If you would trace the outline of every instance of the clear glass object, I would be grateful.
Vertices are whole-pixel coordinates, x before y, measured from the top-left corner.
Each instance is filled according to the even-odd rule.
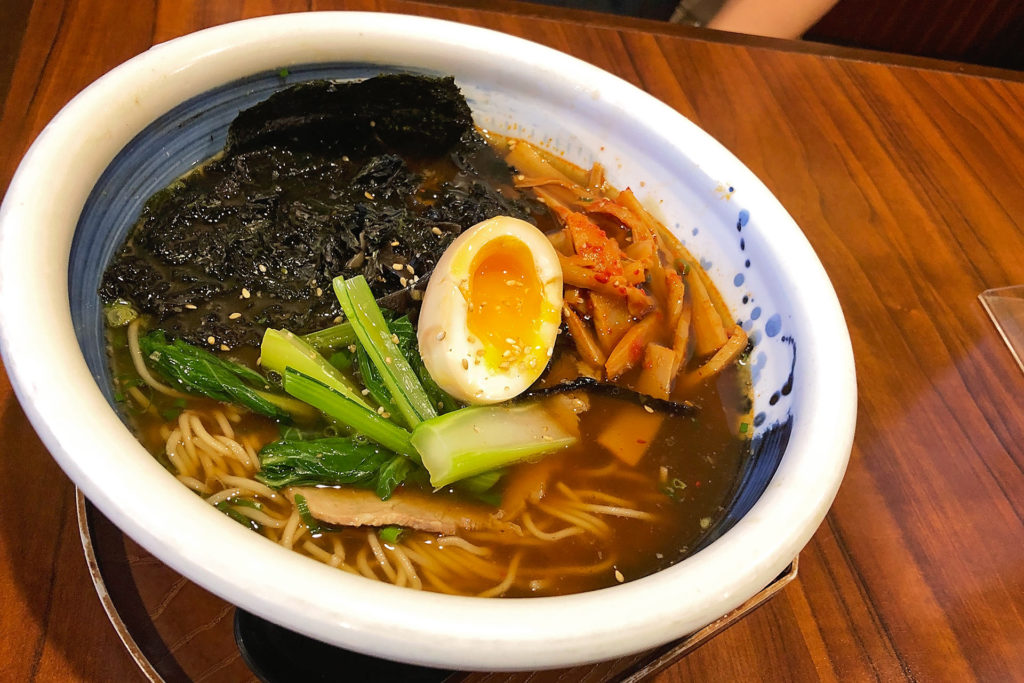
[[[980,301],[992,319],[997,329],[1009,347],[1012,355],[1023,372],[1024,370],[1024,285],[1006,287],[986,290],[979,295]]]

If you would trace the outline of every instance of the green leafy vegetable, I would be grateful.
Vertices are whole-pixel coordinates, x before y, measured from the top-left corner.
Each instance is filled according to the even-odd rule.
[[[405,530],[402,526],[387,526],[379,529],[378,534],[379,538],[386,543],[392,544],[396,544]]]
[[[329,363],[340,371],[345,372],[351,371],[355,362],[355,354],[347,349],[343,349],[335,352],[330,355],[328,359]]]
[[[258,532],[260,526],[256,521],[244,515],[233,508],[231,501],[221,501],[215,505],[216,508],[238,523]]]
[[[398,345],[419,379],[424,390],[432,403],[440,413],[450,412],[462,407],[457,401],[437,385],[427,370],[418,349],[418,344],[415,328],[407,316],[403,316],[388,322],[389,327],[394,335],[399,339]]]
[[[419,353],[415,329],[408,316],[403,316],[387,321],[387,325],[393,334],[392,341],[396,339],[398,348],[418,377],[431,403],[441,412],[449,412],[460,407],[459,403],[439,387],[429,375]],[[384,383],[380,373],[373,364],[368,353],[362,348],[358,348],[356,354],[357,367],[364,385],[374,399],[393,419],[401,421],[402,417],[395,406],[390,391]],[[382,313],[386,318],[390,312],[382,308]]]
[[[423,464],[430,474],[430,483],[436,488],[523,460],[564,448],[578,439],[566,431],[541,403],[530,403],[511,407],[491,406],[468,407],[421,423],[413,430],[411,442],[421,456]]]
[[[386,500],[398,485],[403,484],[418,466],[406,456],[396,455],[381,468],[378,477],[375,491],[382,500]]]
[[[154,330],[138,339],[142,354],[163,377],[183,390],[220,401],[241,405],[257,413],[276,419],[287,420],[293,418],[307,419],[313,414],[306,405],[268,391],[267,380],[260,374],[244,366],[220,358],[208,351],[191,345],[179,339],[169,343],[163,330]]]
[[[330,436],[333,437],[339,436],[336,430],[331,427],[316,429],[304,429],[291,425],[281,427],[279,440],[284,441],[310,441],[319,439]]]
[[[351,427],[368,438],[395,452],[403,455],[414,456],[416,452],[409,442],[410,433],[369,409],[321,382],[289,367],[284,374],[284,390],[294,397],[309,404],[328,415]]]
[[[261,364],[265,369],[275,372],[284,377],[286,368],[291,368],[324,384],[358,404],[369,410],[369,406],[353,383],[300,337],[285,329],[277,330],[268,328],[264,335],[261,346]]]
[[[333,280],[334,291],[363,348],[378,371],[384,384],[390,392],[393,404],[408,426],[414,427],[422,421],[436,417],[437,413],[433,404],[397,343],[399,338],[388,326],[364,278],[360,276],[347,280],[339,276]]]
[[[297,493],[294,497],[294,501],[299,513],[301,521],[305,524],[311,535],[315,538],[320,536],[326,532],[337,530],[339,528],[329,524],[323,523],[313,517],[310,511],[305,497]]]
[[[354,343],[358,340],[350,322],[345,322],[301,336],[304,341],[319,352],[334,349]]]
[[[264,446],[259,453],[261,469],[255,478],[273,488],[291,485],[348,485],[374,489],[382,500],[386,500],[398,485],[404,482],[414,465],[408,459],[361,439],[337,437],[303,441],[277,441]]]
[[[364,348],[359,348],[356,353],[356,363],[362,383],[371,396],[384,410],[383,415],[395,421],[401,421],[402,417],[393,403],[390,392],[384,383],[379,372],[373,364]]]
[[[501,493],[495,489],[506,473],[506,469],[495,469],[455,482],[454,487],[459,492],[493,506],[498,506],[501,502]]]

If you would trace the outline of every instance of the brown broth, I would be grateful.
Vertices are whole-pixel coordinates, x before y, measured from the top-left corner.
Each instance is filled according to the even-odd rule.
[[[643,458],[634,468],[623,464],[595,441],[605,424],[623,409],[638,409],[634,404],[603,396],[590,395],[590,408],[580,419],[581,440],[568,450],[548,456],[538,463],[523,463],[514,467],[524,472],[544,467],[551,471],[542,504],[569,500],[559,483],[575,493],[591,490],[629,502],[625,506],[656,515],[657,522],[605,515],[599,516],[609,529],[605,536],[579,535],[554,542],[510,543],[493,541],[493,534],[466,532],[459,534],[474,544],[489,547],[490,574],[475,574],[445,581],[456,592],[473,595],[498,584],[513,557],[519,553],[519,579],[504,596],[560,595],[592,590],[643,577],[676,563],[688,556],[724,513],[749,448],[748,442],[736,435],[739,421],[748,420],[749,372],[739,365],[683,397],[699,407],[697,416],[667,416]],[[147,449],[173,472],[163,451],[169,429],[174,427],[182,402],[144,389],[153,404],[142,411],[131,398],[124,404],[138,436]],[[350,559],[368,551],[366,527],[327,532],[311,539],[308,533],[296,547],[301,554],[312,555],[303,545],[308,540],[330,554],[336,537]],[[258,445],[277,439],[280,427],[269,419],[245,413],[233,427],[240,438],[251,437]],[[135,374],[118,330],[111,333],[113,370],[121,389]],[[407,531],[400,543],[437,546],[438,535]],[[566,523],[533,510],[536,523],[549,532],[568,527]],[[188,399],[188,408],[203,414],[218,409],[218,403],[204,399]],[[268,510],[287,516],[292,505],[285,500],[262,501]],[[437,551],[455,555],[458,562],[479,562],[457,547]],[[263,528],[260,532],[277,542],[281,537],[277,531]],[[450,490],[437,495],[455,495]]]
[[[580,533],[555,541],[511,534],[496,540],[494,533],[464,532],[459,536],[484,550],[479,555],[448,542],[437,535],[406,530],[396,544],[382,544],[394,573],[402,553],[426,557],[419,576],[426,589],[475,595],[506,584],[503,596],[561,595],[597,589],[649,575],[685,559],[711,533],[728,508],[750,447],[744,426],[750,424],[751,390],[749,370],[740,362],[700,386],[676,389],[671,399],[691,402],[698,408],[695,416],[667,415],[635,467],[625,464],[598,442],[606,426],[625,410],[643,410],[635,404],[595,394],[589,396],[590,408],[579,418],[580,440],[576,445],[534,463],[522,463],[509,469],[504,482],[536,476],[542,485],[526,508],[533,524],[546,534],[562,532],[575,524],[549,511],[579,513],[573,497],[594,496],[593,504],[607,506],[593,516],[582,520],[597,533]],[[208,417],[223,407],[208,399],[174,399],[152,391],[140,381],[129,356],[123,328],[107,330],[114,386],[129,420],[143,445],[172,473],[174,468],[163,450],[183,408]],[[303,535],[293,547],[299,552],[348,570],[387,580],[386,571],[376,563],[370,541],[377,531],[361,527]],[[248,440],[255,449],[280,437],[280,426],[268,419],[243,412],[231,426],[240,441]],[[418,198],[425,204],[432,202],[433,183],[451,174],[452,168],[416,168],[427,178]],[[221,356],[255,368],[257,349],[237,346]],[[286,519],[292,512],[292,504],[279,495],[275,500],[260,500],[266,512]],[[610,508],[625,508],[625,514],[654,515],[655,521],[611,514]],[[279,543],[283,530],[261,527],[258,532]],[[537,224],[553,229],[558,227],[549,215],[537,214]],[[629,386],[636,377],[636,370],[624,376],[620,383]],[[511,520],[522,528],[527,524],[521,514]],[[688,370],[694,370],[702,359],[691,359]],[[556,354],[573,352],[564,344]],[[456,496],[450,488],[436,495]],[[660,341],[670,343],[665,330]],[[211,483],[215,492],[224,485]]]

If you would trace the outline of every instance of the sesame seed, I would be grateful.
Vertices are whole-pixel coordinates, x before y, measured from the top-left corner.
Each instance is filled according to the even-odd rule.
[[[223,351],[229,351],[230,349],[230,347],[225,344],[221,344],[219,348]]]
[[[342,322],[343,318],[341,316],[337,316],[333,319],[333,323],[335,324],[339,324]]]
[[[388,356],[384,358],[386,364],[390,365],[392,362],[392,357]]]
[[[243,287],[241,291],[241,294],[242,298],[247,299],[251,297],[251,293],[248,289]]]
[[[382,416],[385,411],[386,410],[382,407],[384,406],[378,406],[376,412]]]
[[[399,246],[400,242],[397,240],[395,240],[390,243],[390,246]]]
[[[506,343],[511,344],[515,344],[516,342],[517,341],[513,338],[510,337],[505,339]]]
[[[242,314],[239,312],[235,312],[229,315],[229,319],[235,320],[236,319],[240,318]]]
[[[261,273],[266,273],[267,269],[266,265],[262,264],[261,263],[258,267],[258,268]]]
[[[351,344],[347,347],[349,351],[353,353],[357,351],[357,347],[355,344]]]
[[[464,370],[468,370],[469,366],[469,361],[465,358],[463,358],[461,362],[462,366]]]
[[[507,358],[511,356],[512,354],[511,350],[505,350],[502,355],[503,357]]]
[[[323,288],[317,287],[315,291],[317,296],[319,297],[323,295],[323,290],[321,289]]]
[[[707,529],[711,525],[711,521],[710,517],[704,517],[700,519],[700,525],[701,529]]]
[[[366,396],[370,394],[370,390],[365,388],[361,390],[361,394],[364,396]]]
[[[381,413],[381,416],[385,418],[385,419],[389,419],[391,416],[391,414],[387,411],[385,411]]]
[[[258,356],[256,360],[256,364],[257,366],[261,366],[262,364],[262,357],[260,356]]]
[[[621,583],[625,581],[623,574],[617,568],[614,573],[617,582]]]
[[[446,331],[440,331],[436,336],[437,341],[443,341],[446,336]]]
[[[364,197],[369,200],[374,200],[374,195],[368,191],[364,191]]]
[[[190,304],[185,304],[185,308],[191,310],[196,310],[197,306],[193,304],[189,303]]]
[[[423,296],[423,292],[419,290],[414,290],[410,292],[410,297],[415,301],[421,300]]]
[[[406,269],[409,273],[411,275],[415,274],[414,268],[410,265],[408,263],[405,267]]]
[[[350,158],[346,155],[344,156],[342,156],[341,159],[344,162],[349,162],[350,160]]]
[[[213,345],[217,342],[216,341],[215,337],[211,335],[212,336],[208,336],[207,341],[208,344]]]
[[[402,271],[404,266],[400,263],[397,263],[397,262],[392,264],[392,266],[393,270],[398,271]]]
[[[644,410],[649,413],[654,413],[655,411],[650,406],[645,404],[646,405],[643,405]]]
[[[375,121],[371,120],[369,123],[370,127],[375,127],[376,124]]]
[[[431,228],[431,232],[434,234],[439,236],[443,234],[441,230],[437,227],[435,226]]]
[[[402,287],[406,287],[408,284],[408,280],[404,277],[400,277],[399,281]]]

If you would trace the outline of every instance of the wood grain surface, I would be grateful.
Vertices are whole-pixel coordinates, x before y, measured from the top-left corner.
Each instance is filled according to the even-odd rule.
[[[553,46],[613,72],[659,97],[711,133],[760,176],[801,225],[832,279],[850,326],[859,379],[858,426],[849,470],[831,512],[801,556],[800,576],[769,603],[655,678],[659,681],[817,680],[1011,680],[1024,678],[1024,378],[976,298],[986,288],[1024,283],[1024,84],[1009,72],[960,73],[957,65],[889,60],[880,54],[825,50],[776,41],[755,41],[659,24],[502,3],[497,10],[399,1],[303,2],[284,0],[140,2],[38,0],[31,7],[6,90],[0,90],[0,188],[5,189],[28,144],[65,102],[102,73],[156,43],[204,27],[248,16],[313,9],[366,9],[429,15],[497,29]],[[141,680],[141,676],[108,623],[89,579],[75,524],[73,487],[48,456],[0,372],[0,644],[0,681]]]

